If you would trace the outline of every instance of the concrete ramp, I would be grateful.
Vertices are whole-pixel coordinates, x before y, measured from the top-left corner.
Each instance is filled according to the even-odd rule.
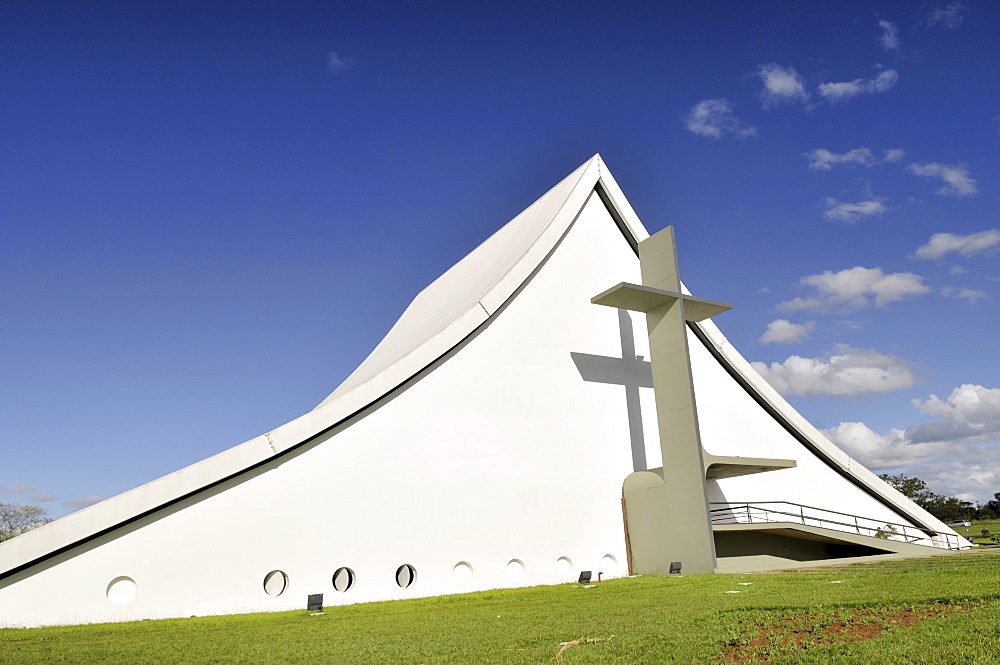
[[[855,562],[952,554],[957,551],[905,542],[896,537],[880,538],[792,522],[716,524],[713,528],[718,564],[718,572],[746,572],[840,564]]]

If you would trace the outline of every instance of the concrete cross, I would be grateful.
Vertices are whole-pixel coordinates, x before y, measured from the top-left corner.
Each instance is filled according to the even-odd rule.
[[[642,281],[641,285],[622,283],[593,298],[592,303],[645,313],[649,338],[652,374],[663,466],[662,470],[663,486],[651,494],[653,505],[643,506],[645,514],[657,517],[645,519],[651,534],[643,537],[649,542],[661,564],[677,561],[683,562],[685,573],[712,572],[716,566],[714,542],[709,514],[705,467],[698,423],[687,335],[687,322],[703,320],[732,308],[728,304],[682,294],[673,227],[668,227],[638,244]]]

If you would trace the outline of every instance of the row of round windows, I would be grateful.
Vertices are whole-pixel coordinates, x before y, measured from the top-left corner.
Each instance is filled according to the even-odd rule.
[[[281,595],[288,587],[288,575],[282,570],[273,570],[264,577],[263,588],[266,594],[273,596]],[[353,569],[342,567],[335,571],[332,577],[332,584],[335,591],[345,592],[354,586],[356,577]],[[416,580],[416,571],[412,565],[404,564],[396,570],[396,580],[398,585],[403,588],[410,586]]]
[[[126,576],[114,578],[107,586],[106,595],[109,602],[118,606],[129,605],[137,596],[137,585],[133,579]],[[267,595],[278,596],[284,593],[288,587],[289,576],[283,570],[273,570],[264,577],[263,590]],[[341,567],[334,572],[331,579],[332,587],[339,592],[346,592],[355,586],[356,580],[355,572],[351,568]],[[474,576],[473,566],[468,561],[461,561],[452,568],[452,580],[461,587],[470,584]],[[395,582],[401,588],[408,588],[415,584],[417,579],[417,570],[412,564],[403,564],[396,569]],[[509,580],[515,583],[524,580],[526,570],[524,562],[519,559],[511,559],[506,565],[506,575]],[[561,579],[571,579],[574,575],[574,565],[570,557],[559,557],[555,562],[555,572]],[[604,574],[615,575],[617,570],[617,559],[609,553],[600,560]]]
[[[288,586],[289,579],[285,571],[273,570],[265,576],[263,586],[265,593],[272,596],[282,595]],[[351,568],[341,567],[334,572],[331,580],[334,590],[345,593],[355,585],[356,575]],[[471,583],[474,575],[473,565],[466,561],[461,561],[452,568],[452,580],[461,587]],[[395,571],[395,582],[401,588],[409,588],[417,581],[417,571],[413,565],[403,564]],[[511,582],[521,582],[525,576],[525,563],[519,559],[511,559],[506,566],[506,575]],[[559,557],[555,563],[555,572],[561,579],[571,579],[574,575],[574,565],[570,557]],[[601,560],[603,573],[614,575],[617,571],[617,560],[613,555],[607,554]]]

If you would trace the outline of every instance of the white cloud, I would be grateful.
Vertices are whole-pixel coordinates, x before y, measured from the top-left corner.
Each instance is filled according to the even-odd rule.
[[[885,51],[899,50],[900,42],[898,35],[898,27],[891,22],[883,20],[879,20],[877,25],[883,30],[880,41],[882,46]]]
[[[0,485],[0,492],[16,494],[27,494],[30,501],[39,502],[49,502],[61,500],[57,495],[47,491],[38,491],[35,485],[18,481],[14,481],[9,485]]]
[[[975,180],[970,177],[966,164],[948,165],[937,163],[912,163],[907,166],[907,170],[914,175],[939,178],[944,181],[945,185],[934,192],[940,195],[968,196],[976,194],[978,190]]]
[[[883,150],[883,157],[882,161],[892,163],[902,160],[906,154],[905,150],[898,148],[890,149]]]
[[[101,496],[87,496],[65,502],[64,505],[78,509],[85,508],[105,500],[109,497]]]
[[[835,444],[872,471],[879,472],[906,469],[907,474],[924,480],[935,493],[957,497],[964,500],[986,502],[1000,486],[1000,446],[997,441],[945,440],[915,441],[908,436],[913,427],[902,430],[894,428],[884,435],[878,434],[860,422],[845,422],[824,432]]]
[[[929,292],[931,288],[922,283],[922,277],[912,273],[895,273],[887,274],[880,268],[866,268],[859,266],[835,272],[829,271],[804,277],[800,281],[800,285],[814,288],[814,296],[807,298],[797,298],[777,305],[777,309],[786,311],[809,310],[828,313],[856,311],[874,305],[879,307],[914,296]]]
[[[779,343],[794,343],[800,341],[808,336],[815,327],[815,321],[809,321],[803,324],[794,324],[785,319],[778,319],[769,323],[766,330],[759,340],[762,344]]]
[[[755,127],[745,126],[735,114],[729,101],[724,98],[703,100],[694,105],[685,118],[685,125],[688,130],[698,135],[717,139],[721,139],[726,133],[741,139],[756,135],[757,131]]]
[[[8,485],[0,485],[0,492],[13,493],[17,494],[34,492],[36,489],[35,485],[23,483],[19,481],[15,481]]]
[[[854,203],[840,202],[835,199],[827,197],[824,202],[829,207],[824,213],[825,218],[852,224],[858,222],[863,218],[882,214],[888,209],[884,203],[887,199],[883,197],[874,197],[868,200]]]
[[[965,442],[948,445],[945,452],[934,456],[909,470],[911,474],[924,480],[937,493],[947,496],[954,496],[962,500],[984,503],[992,498],[1000,484],[1000,445],[996,442],[986,443]]]
[[[845,397],[853,397],[908,389],[918,382],[918,377],[908,362],[900,358],[880,353],[871,349],[858,349],[842,344],[836,344],[833,352],[817,358],[804,358],[793,354],[782,363],[774,362],[770,366],[760,362],[750,363],[781,395],[798,395],[812,397],[823,395],[835,395]]]
[[[958,28],[964,19],[965,14],[969,13],[969,8],[958,2],[953,2],[944,7],[940,7],[935,9],[918,22],[928,28],[941,24],[950,29]]]
[[[944,296],[957,299],[967,300],[969,303],[974,304],[980,300],[989,297],[985,291],[975,289],[949,286],[942,288],[941,292]]]
[[[350,70],[354,65],[356,61],[352,58],[347,58],[341,57],[334,51],[330,51],[326,60],[328,72],[338,72]]]
[[[838,154],[826,149],[816,149],[803,154],[810,160],[809,169],[827,171],[838,165],[856,164],[870,167],[878,163],[892,163],[901,161],[906,154],[905,150],[900,148],[886,149],[882,151],[882,160],[877,160],[871,150],[863,146]]]
[[[895,428],[885,435],[878,434],[861,422],[844,422],[824,432],[835,444],[871,470],[891,469],[915,464],[941,452],[940,447],[924,444],[913,444],[907,440],[904,431]]]
[[[940,259],[950,253],[955,252],[967,258],[982,254],[990,255],[1000,249],[1000,230],[991,229],[989,230],[963,235],[948,233],[939,233],[933,234],[928,242],[916,250],[915,257],[923,259]]]
[[[950,421],[957,424],[968,425],[976,434],[1000,432],[1000,388],[989,389],[977,384],[965,384],[953,389],[951,394],[944,400],[932,393],[926,401],[914,400],[913,404],[923,413]]]
[[[988,389],[980,385],[965,384],[957,388],[944,401],[933,394],[926,401],[914,400],[913,404],[924,413],[944,420],[911,425],[903,429],[892,428],[888,434],[880,435],[860,422],[845,422],[825,432],[839,447],[874,471],[891,470],[908,467],[908,473],[925,480],[934,492],[969,500],[986,501],[1000,486],[1000,389]]]
[[[804,79],[797,73],[793,67],[783,67],[774,62],[758,66],[756,74],[764,84],[761,94],[762,103],[765,110],[785,103],[808,102],[809,96],[805,88]]]
[[[875,94],[885,92],[894,87],[898,80],[898,74],[892,69],[881,72],[874,80],[857,79],[847,82],[839,82],[823,83],[818,86],[818,91],[821,96],[832,102],[838,102],[845,101],[859,94]]]
[[[825,149],[816,149],[804,154],[810,161],[808,169],[830,171],[834,165],[851,164],[858,164],[870,167],[874,164],[874,158],[871,150],[863,146],[844,153],[838,154]]]

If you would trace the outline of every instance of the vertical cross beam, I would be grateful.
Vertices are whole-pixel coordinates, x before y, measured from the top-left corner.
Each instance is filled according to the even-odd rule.
[[[731,308],[728,304],[683,295],[681,288],[673,227],[668,227],[638,244],[643,285],[622,283],[591,299],[597,304],[644,312],[647,319],[655,400],[663,465],[662,472],[663,485],[646,493],[637,512],[642,514],[640,542],[636,544],[631,519],[629,525],[632,542],[643,550],[643,562],[635,572],[666,573],[671,561],[681,561],[685,573],[713,572],[716,566],[715,548],[709,514],[705,468],[701,444],[687,336],[686,321],[701,321]]]

